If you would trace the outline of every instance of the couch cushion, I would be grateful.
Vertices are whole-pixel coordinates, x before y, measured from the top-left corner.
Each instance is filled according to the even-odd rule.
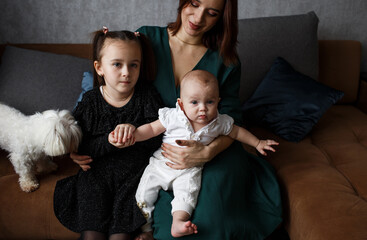
[[[83,73],[86,69],[91,69],[91,63],[88,59],[79,58],[67,55],[62,55],[37,51],[18,48],[17,47],[7,46],[3,54],[0,69],[0,101],[18,109],[26,114],[32,114],[37,111],[41,111],[49,109],[67,109],[72,110],[79,95],[81,90],[80,84]]]
[[[311,12],[306,14],[246,19],[239,19],[238,51],[241,62],[241,80],[240,97],[242,102],[248,99],[265,76],[275,58],[279,56],[285,58],[298,71],[314,79],[318,79],[318,41],[317,36],[318,22],[318,18],[314,12]]]
[[[64,240],[71,239],[77,239],[79,235],[67,229],[59,222],[54,213],[53,208],[53,195],[55,186],[57,181],[68,176],[76,174],[79,168],[68,156],[54,158],[59,167],[57,171],[49,174],[37,175],[40,182],[40,188],[31,193],[25,193],[20,189],[18,180],[19,176],[15,173],[4,176],[0,176],[0,204],[1,208],[0,221],[1,225],[0,232],[0,239],[60,239]]]
[[[279,57],[274,62],[271,68],[252,96],[245,103],[243,107],[245,120],[247,123],[259,125],[271,130],[278,135],[289,141],[297,142],[303,139],[310,131],[327,109],[341,98],[344,94],[340,91],[331,88],[314,80],[307,76],[295,71],[287,61]]]

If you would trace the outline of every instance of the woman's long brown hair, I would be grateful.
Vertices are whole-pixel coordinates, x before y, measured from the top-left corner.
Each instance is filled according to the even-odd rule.
[[[238,17],[237,13],[238,9],[238,5],[237,0],[224,0],[225,2],[223,12],[215,26],[203,35],[202,41],[205,47],[214,50],[218,50],[220,55],[223,59],[224,64],[228,66],[229,65],[238,63],[238,56],[236,46],[237,46],[238,24]],[[178,31],[182,24],[181,17],[181,13],[184,8],[191,4],[192,0],[180,0],[179,5],[177,12],[178,12],[176,21],[168,24],[168,28],[174,36]]]

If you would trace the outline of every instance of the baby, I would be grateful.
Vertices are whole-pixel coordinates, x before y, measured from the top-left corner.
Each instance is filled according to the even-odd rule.
[[[195,70],[187,73],[181,81],[180,90],[180,97],[177,101],[176,108],[163,108],[159,110],[159,119],[151,123],[143,125],[135,130],[134,126],[127,124],[118,125],[114,131],[110,133],[109,140],[111,144],[120,147],[139,141],[143,141],[164,133],[163,142],[178,146],[175,142],[182,139],[189,140],[194,140],[206,145],[220,135],[225,135],[256,148],[261,154],[266,155],[265,150],[275,151],[271,146],[279,144],[273,140],[260,140],[255,136],[245,129],[233,124],[233,120],[230,116],[218,113],[217,107],[220,100],[218,83],[216,77],[207,71]],[[173,190],[174,196],[172,203],[172,212],[173,220],[171,230],[172,236],[177,237],[198,233],[197,226],[189,220],[196,204],[201,185],[201,178],[202,166],[179,170],[173,169],[166,165],[169,160],[162,155],[161,147],[153,155],[140,181],[136,195],[137,202],[147,220],[147,224],[142,227],[143,232],[151,232],[152,212],[160,189]]]

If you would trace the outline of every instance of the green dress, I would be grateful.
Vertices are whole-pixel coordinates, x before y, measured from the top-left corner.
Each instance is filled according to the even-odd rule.
[[[282,221],[281,215],[282,213],[279,187],[272,167],[264,160],[246,152],[239,142],[235,142],[229,147],[204,166],[202,181],[202,185],[197,204],[191,219],[198,227],[198,234],[182,237],[182,239],[219,240],[232,239],[236,240],[249,239],[263,239],[271,233]],[[241,122],[241,110],[238,95],[240,83],[240,65],[226,67],[217,51],[208,49],[202,58],[194,68],[209,71],[217,77],[219,82],[221,102],[219,108],[219,113],[231,115],[237,123]],[[165,105],[169,107],[174,107],[180,91],[175,85],[167,29],[166,27],[142,27],[137,30],[149,38],[153,46],[157,64],[157,76],[154,84],[161,96]],[[153,216],[154,238],[163,240],[174,239],[170,233],[172,220],[171,209],[172,193],[161,190],[158,198]]]

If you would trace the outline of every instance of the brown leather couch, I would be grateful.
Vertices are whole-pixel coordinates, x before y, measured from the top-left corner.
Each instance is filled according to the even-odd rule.
[[[261,128],[255,128],[251,131],[260,138],[274,138],[280,142],[277,152],[265,158],[275,167],[282,191],[284,212],[284,224],[291,240],[336,240],[367,239],[367,83],[360,80],[360,74],[361,46],[359,42],[351,41],[325,41],[319,41],[319,81],[336,89],[342,90],[345,94],[343,98],[326,112],[307,137],[298,143],[288,142]]]
[[[316,240],[334,239],[367,239],[367,92],[367,82],[361,81],[359,76],[361,55],[361,46],[359,42],[353,41],[325,41],[319,41],[319,63],[320,81],[332,87],[343,91],[346,95],[338,104],[330,108],[305,139],[298,143],[288,142],[261,128],[251,129],[256,136],[263,138],[267,137],[277,139],[280,143],[275,153],[266,158],[274,167],[277,173],[281,187],[284,206],[284,224],[291,240],[304,239]],[[15,173],[7,157],[7,153],[0,149],[0,239],[77,239],[78,235],[64,228],[55,217],[53,210],[53,192],[57,180],[76,173],[79,167],[67,156],[56,158],[59,168],[55,173],[39,176],[40,188],[32,193],[26,193],[21,191],[18,185],[18,177]],[[90,45],[84,44],[40,44],[36,45],[17,45],[21,47],[51,52],[68,54],[81,57],[88,58],[90,50]]]

